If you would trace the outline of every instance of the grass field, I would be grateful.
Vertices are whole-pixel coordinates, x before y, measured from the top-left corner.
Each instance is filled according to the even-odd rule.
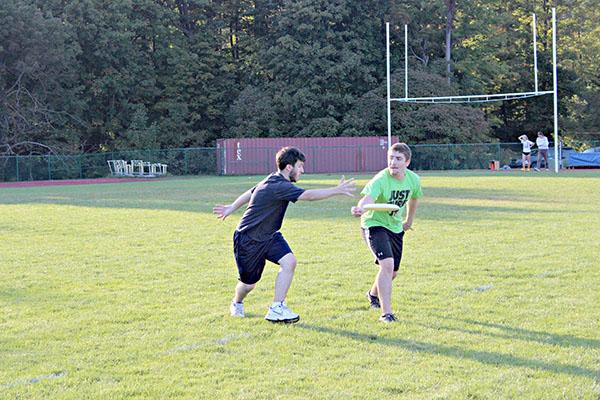
[[[378,312],[369,309],[364,296],[377,270],[358,233],[358,221],[348,214],[356,199],[340,198],[290,205],[282,231],[299,259],[296,276],[288,297],[289,306],[301,315],[300,323],[288,326],[275,325],[262,320],[272,297],[276,266],[269,264],[257,289],[246,300],[247,319],[230,319],[227,311],[237,276],[233,261],[231,237],[242,210],[221,223],[211,213],[213,204],[231,201],[260,177],[216,177],[99,185],[0,189],[0,399],[432,399],[600,399],[600,172],[584,171],[557,175],[477,172],[423,173],[424,194],[413,229],[405,237],[405,255],[393,294],[393,305],[400,322],[387,325],[377,322]],[[305,175],[299,186],[310,188],[336,184],[338,176]],[[361,189],[369,176],[358,176]]]

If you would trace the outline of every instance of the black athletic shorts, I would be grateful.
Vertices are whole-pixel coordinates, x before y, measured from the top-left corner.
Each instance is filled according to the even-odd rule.
[[[247,235],[236,230],[233,237],[234,249],[234,254],[239,274],[239,280],[246,284],[254,284],[260,280],[267,260],[277,264],[278,261],[288,253],[292,253],[291,249],[281,233],[277,231],[269,240],[263,241],[256,241],[252,239]]]
[[[373,227],[364,229],[363,230],[364,238],[376,259],[375,261],[378,265],[378,261],[390,257],[394,259],[394,271],[398,271],[402,256],[404,232],[395,233],[383,227]]]

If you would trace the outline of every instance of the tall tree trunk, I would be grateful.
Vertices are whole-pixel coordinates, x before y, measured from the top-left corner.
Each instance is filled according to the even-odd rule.
[[[545,52],[548,48],[548,42],[549,42],[548,38],[550,33],[551,17],[551,10],[549,10],[548,4],[546,0],[544,0],[542,5],[543,15],[542,19],[543,31],[539,34],[542,46]]]
[[[447,80],[449,84],[451,83],[452,65],[451,53],[452,47],[452,40],[453,22],[455,14],[456,6],[456,0],[444,0],[446,7],[447,15],[447,19],[445,33],[445,56],[446,64]]]
[[[231,1],[231,9],[228,11],[231,13],[229,17],[229,39],[231,51],[232,58],[234,62],[238,61],[239,57],[239,49],[238,45],[239,41],[240,25],[240,9],[241,5],[239,0]]]

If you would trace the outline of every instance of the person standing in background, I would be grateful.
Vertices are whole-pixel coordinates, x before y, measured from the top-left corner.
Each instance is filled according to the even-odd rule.
[[[536,144],[538,148],[537,166],[536,170],[540,170],[542,167],[542,158],[545,162],[545,170],[548,171],[549,169],[548,155],[549,143],[548,139],[540,130],[537,134],[538,136],[536,140]]]
[[[517,138],[521,143],[523,147],[522,150],[522,166],[521,170],[524,171],[526,167],[528,172],[531,167],[531,147],[535,144],[528,139],[527,135],[522,135]]]

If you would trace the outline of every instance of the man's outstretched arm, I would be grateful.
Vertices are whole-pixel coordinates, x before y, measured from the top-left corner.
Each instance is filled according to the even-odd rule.
[[[234,212],[243,205],[249,202],[252,194],[252,189],[248,190],[241,195],[232,203],[228,205],[216,205],[213,209],[213,213],[216,214],[219,219],[224,220],[228,216]]]
[[[336,187],[321,189],[310,189],[303,192],[298,199],[299,200],[312,201],[325,199],[337,195],[345,195],[353,197],[353,193],[356,189],[355,185],[354,178],[346,180],[343,175],[340,182]]]

